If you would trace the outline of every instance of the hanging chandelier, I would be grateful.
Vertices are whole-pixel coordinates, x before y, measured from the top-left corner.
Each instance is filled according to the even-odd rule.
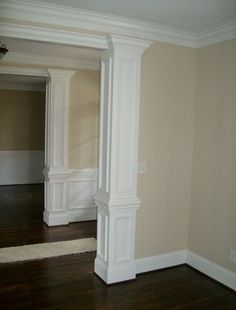
[[[8,51],[7,47],[6,46],[6,45],[1,42],[0,43],[0,59],[2,59],[2,58]]]

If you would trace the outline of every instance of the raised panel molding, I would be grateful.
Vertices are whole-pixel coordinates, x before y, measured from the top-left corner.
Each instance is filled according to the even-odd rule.
[[[91,220],[95,220],[97,216],[96,207],[93,201],[93,196],[96,192],[97,188],[97,169],[67,169],[62,172],[60,169],[49,172],[49,169],[44,169],[44,174],[47,181],[45,184],[45,193],[46,191],[45,199],[48,199],[46,203],[51,208],[48,210],[46,209],[44,213],[44,220],[48,226],[66,225],[72,222]]]

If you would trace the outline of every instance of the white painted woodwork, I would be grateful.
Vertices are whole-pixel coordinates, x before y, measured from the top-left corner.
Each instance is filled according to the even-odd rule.
[[[98,191],[95,196],[95,200],[98,210],[98,222],[97,226],[98,234],[97,256],[95,262],[95,273],[107,283],[111,283],[133,279],[136,275],[134,256],[135,226],[136,211],[140,204],[140,201],[137,196],[138,138],[139,102],[141,53],[149,46],[150,42],[116,36],[110,36],[108,39],[110,49],[102,54],[101,67],[100,133],[99,168],[99,176]]]
[[[45,203],[44,220],[47,226],[69,224],[68,215],[68,186],[66,177],[68,168],[68,144],[69,138],[68,134],[69,112],[69,85],[71,77],[74,75],[75,71],[71,71],[54,69],[48,69],[49,79],[46,91],[46,106],[45,151],[45,167],[44,171],[45,179]]]
[[[221,1],[210,0],[206,13],[206,5],[198,5],[198,1],[192,0],[192,3],[188,0],[188,17],[183,18],[183,6],[179,5],[179,1],[176,1],[176,9],[172,9],[175,2],[160,1],[163,3],[167,3],[167,7],[164,9],[165,13],[170,10],[168,14],[163,14],[163,8],[157,9],[153,9],[154,3],[159,7],[158,1],[153,1],[151,6],[147,7],[147,2],[141,1],[145,7],[146,14],[148,9],[153,14],[159,14],[158,18],[159,22],[154,22],[147,21],[145,15],[140,19],[112,15],[105,13],[84,10],[77,7],[72,8],[68,4],[66,8],[57,4],[39,3],[29,0],[25,1],[11,0],[0,0],[0,17],[15,21],[19,20],[25,22],[37,22],[42,24],[46,27],[38,26],[30,26],[22,23],[18,24],[0,22],[0,28],[1,36],[43,41],[104,49],[107,49],[105,36],[90,35],[81,33],[49,28],[48,25],[55,25],[92,31],[98,31],[102,33],[112,33],[118,35],[128,36],[137,38],[169,43],[193,48],[200,47],[219,42],[236,38],[236,27],[235,10],[231,9],[235,4],[231,7],[224,0],[225,11],[222,16],[222,9],[211,9],[218,6]],[[123,13],[118,14],[127,16],[127,13],[134,13],[138,6],[132,6],[132,11],[128,12],[125,8],[125,4],[122,3]],[[101,10],[101,0],[97,3]],[[235,0],[227,0],[232,4]],[[228,12],[221,21],[222,17],[226,12]],[[88,1],[83,1],[85,6]],[[114,3],[119,6],[119,1]],[[94,9],[95,1],[92,1]],[[145,13],[141,10],[141,16]],[[204,14],[201,12],[204,7]],[[130,1],[126,3],[130,6]],[[191,19],[189,13],[193,15]],[[213,10],[216,14],[212,14]],[[200,29],[196,29],[201,25]]]

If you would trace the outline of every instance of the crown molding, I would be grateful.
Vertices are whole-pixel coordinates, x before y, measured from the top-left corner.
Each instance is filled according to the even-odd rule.
[[[21,67],[9,66],[1,65],[0,68],[0,74],[9,74],[16,75],[33,76],[49,78],[48,72],[46,69],[42,69],[28,68]]]
[[[24,25],[20,24],[8,23],[0,22],[0,35],[6,37],[18,38],[23,39],[42,41],[46,42],[66,44],[83,47],[90,48],[94,48],[103,50],[104,49],[108,49],[107,41],[105,36],[99,35],[95,35],[84,33],[67,31],[50,28],[35,26]],[[3,17],[1,9],[1,2],[0,5],[0,17]],[[28,21],[27,19],[24,21]]]
[[[49,67],[53,68],[54,66],[55,68],[72,69],[77,70],[82,69],[95,70],[99,70],[99,62],[94,61],[90,61],[86,59],[78,59],[80,60],[61,57],[48,56],[28,54],[29,53],[19,53],[9,52],[2,58],[1,62],[2,64],[7,63],[11,63],[25,65],[37,65]]]
[[[162,24],[148,22],[135,19],[127,18],[85,10],[54,4],[48,4],[36,1],[28,0],[19,1],[15,0],[2,0],[0,3],[0,18],[12,19],[22,22],[27,22],[38,23],[48,25],[45,27],[38,27],[19,25],[5,24],[1,24],[0,33],[3,36],[8,36],[25,39],[33,39],[42,40],[48,42],[60,43],[104,49],[108,48],[106,39],[106,35],[92,35],[79,32],[81,29],[85,30],[105,33],[109,33],[137,38],[174,44],[194,48],[201,47],[230,39],[236,38],[236,22],[235,20],[198,32],[189,31],[179,28],[172,27]],[[67,31],[50,28],[45,28],[49,25],[54,26],[76,28],[78,32]]]
[[[184,46],[195,47],[194,33],[192,32],[177,28],[171,27],[161,24],[151,23],[134,19],[119,17],[113,15],[103,14],[92,11],[83,10],[59,5],[42,3],[29,0],[22,1],[10,0],[4,0],[0,2],[0,17],[4,18],[30,22],[36,22],[49,25],[53,25],[66,27],[70,27],[92,31],[97,31],[105,33],[110,33],[127,36],[150,40],[160,41]],[[52,42],[57,38],[46,35],[46,39]],[[103,46],[106,42],[101,43],[101,48],[108,48]],[[73,43],[68,38],[65,43]],[[69,37],[73,35],[72,33],[68,33]],[[80,36],[80,33],[74,34],[76,36]],[[74,43],[78,42],[77,38]]]
[[[213,44],[217,43],[236,38],[236,19],[234,19],[229,22],[212,27],[207,30],[208,31],[199,32],[196,37],[196,47],[202,47]]]

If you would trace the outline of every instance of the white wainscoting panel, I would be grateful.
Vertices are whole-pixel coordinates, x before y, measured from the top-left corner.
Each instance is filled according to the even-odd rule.
[[[68,177],[68,210],[69,222],[83,221],[90,220],[96,220],[96,208],[95,204],[93,200],[93,196],[97,190],[97,169],[79,169],[77,170],[71,170]]]
[[[50,209],[45,209],[44,214],[44,221],[49,226],[66,225],[72,222],[95,220],[97,217],[96,206],[93,200],[93,197],[97,190],[97,183],[98,173],[97,169],[65,169],[63,172],[54,170],[51,174],[45,167],[44,171],[45,179],[45,197],[47,201],[47,206],[50,206]]]
[[[44,178],[42,172],[44,165],[44,151],[0,151],[0,185],[21,184],[44,183]]]

